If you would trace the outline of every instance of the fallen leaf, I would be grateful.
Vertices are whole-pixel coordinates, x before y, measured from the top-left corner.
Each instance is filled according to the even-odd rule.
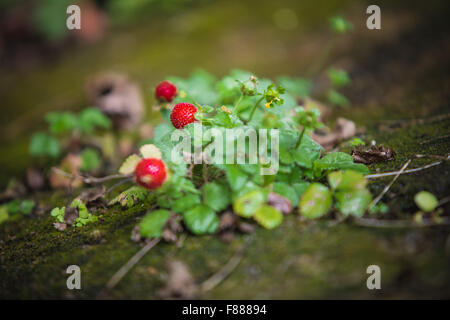
[[[61,161],[60,167],[59,165],[58,170],[52,170],[49,179],[51,187],[55,189],[61,188],[66,189],[79,187],[84,183],[80,175],[81,158],[78,154],[70,153]]]
[[[67,225],[72,225],[79,216],[79,212],[77,208],[71,207],[69,206],[65,208],[64,221],[65,221]]]
[[[221,232],[234,229],[236,225],[237,219],[236,215],[229,211],[226,212],[220,216],[220,219],[218,231]]]
[[[186,264],[180,261],[176,260],[172,260],[167,263],[168,273],[168,277],[165,286],[158,292],[158,296],[162,299],[193,299],[197,295],[198,289],[197,285],[189,269]]]
[[[370,164],[389,160],[393,160],[395,156],[395,152],[393,149],[385,147],[382,145],[378,146],[372,146],[368,148],[359,147],[353,150],[351,154],[353,158],[355,163]]]
[[[29,167],[28,166],[26,175],[27,185],[34,191],[39,190],[43,188],[45,183],[41,170],[37,169],[33,167]]]
[[[139,88],[135,83],[129,80],[126,75],[114,73],[105,73],[96,76],[88,80],[86,84],[86,91],[88,98],[93,105],[97,107],[108,116],[110,117],[113,122],[115,127],[119,129],[134,129],[142,118],[144,112],[143,101]]]
[[[356,135],[356,126],[354,122],[350,120],[343,118],[338,118],[334,127],[332,131],[323,135],[318,134],[316,133],[312,133],[312,138],[318,143],[326,150],[330,150],[332,149],[343,140],[348,139]]]
[[[67,224],[63,223],[58,223],[60,222],[56,223],[53,224],[56,229],[60,231],[64,231],[67,227]]]

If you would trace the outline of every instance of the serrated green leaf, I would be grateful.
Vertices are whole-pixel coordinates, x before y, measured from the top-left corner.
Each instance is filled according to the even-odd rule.
[[[161,237],[163,229],[169,219],[171,214],[168,210],[156,210],[147,214],[140,223],[139,228],[140,233],[143,237],[148,238],[154,238]]]
[[[185,224],[189,230],[193,233],[197,235],[208,234],[213,234],[217,231],[219,224],[219,219],[216,214],[212,209],[205,205],[198,205],[193,208],[183,213],[183,219]]]
[[[341,152],[334,152],[328,154],[322,158],[318,160],[314,161],[314,168],[318,170],[323,170],[327,171],[336,170],[351,170],[359,172],[363,174],[368,174],[370,171],[365,165],[361,164],[354,163],[351,155]]]
[[[303,194],[300,200],[299,205],[299,213],[306,218],[311,219],[318,218],[326,214],[330,208],[332,204],[332,195],[326,186],[319,183],[312,183]]]
[[[217,212],[221,211],[227,208],[230,204],[230,192],[227,185],[222,183],[212,182],[205,184],[202,188],[203,200],[204,204],[205,204]]]
[[[247,174],[242,171],[237,165],[226,165],[226,177],[232,190],[238,190],[242,188],[245,184],[247,182],[248,178]]]
[[[174,212],[178,213],[182,213],[188,210],[201,203],[200,196],[195,194],[189,194],[180,198],[175,201],[172,208]]]
[[[134,154],[127,157],[127,158],[123,163],[119,169],[119,173],[122,174],[129,174],[133,173],[137,165],[141,159],[138,155]]]
[[[256,210],[253,216],[254,219],[261,225],[265,228],[268,229],[272,229],[280,225],[283,219],[283,214],[272,206],[264,205],[263,205]]]

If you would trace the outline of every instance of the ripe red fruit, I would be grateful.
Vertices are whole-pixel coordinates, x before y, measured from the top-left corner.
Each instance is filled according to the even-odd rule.
[[[180,129],[184,128],[187,124],[193,123],[196,119],[195,119],[194,115],[197,111],[197,108],[193,105],[189,103],[180,103],[176,105],[175,105],[171,112],[170,119],[172,123],[175,128]]]
[[[159,159],[155,158],[145,158],[140,161],[137,165],[135,169],[135,177],[138,184],[145,188],[150,189],[155,189],[162,185],[166,179],[167,175],[166,171],[166,167],[163,161]]]
[[[168,81],[161,81],[157,86],[155,90],[155,95],[158,100],[161,101],[171,102],[175,97],[177,93],[177,87],[172,83]]]

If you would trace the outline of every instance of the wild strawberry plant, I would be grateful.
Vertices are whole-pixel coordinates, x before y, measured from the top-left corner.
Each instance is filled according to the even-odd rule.
[[[323,125],[318,119],[320,114],[318,109],[305,108],[299,102],[307,90],[308,85],[301,79],[282,77],[280,83],[275,83],[268,79],[260,79],[248,72],[236,70],[219,80],[202,71],[196,72],[186,79],[172,77],[168,79],[178,88],[171,104],[161,110],[166,121],[156,127],[153,139],[141,147],[139,155],[131,155],[118,171],[122,174],[135,175],[138,186],[134,186],[120,194],[111,201],[110,206],[119,203],[126,208],[153,198],[160,209],[148,213],[140,224],[140,232],[143,237],[160,237],[169,220],[174,217],[181,219],[188,230],[194,234],[214,234],[218,230],[221,213],[230,208],[238,218],[253,220],[264,228],[271,229],[281,224],[284,214],[295,213],[306,219],[315,219],[323,217],[333,209],[345,216],[353,215],[360,216],[365,213],[372,201],[372,196],[366,188],[367,181],[363,175],[370,172],[364,165],[355,163],[349,154],[339,152],[325,153],[322,147],[309,136],[313,130]],[[261,169],[266,165],[260,162],[236,164],[213,163],[195,165],[178,160],[185,157],[191,158],[193,154],[178,154],[178,158],[172,156],[177,144],[171,137],[176,130],[183,130],[188,133],[193,144],[200,144],[202,153],[214,139],[197,133],[200,125],[204,129],[213,128],[221,132],[232,128],[255,129],[279,129],[279,170],[272,175],[261,175]],[[142,171],[143,163],[158,164],[154,169]],[[249,159],[249,148],[247,144],[244,159]],[[273,153],[268,142],[269,156]],[[157,187],[148,183],[157,181]],[[148,182],[141,183],[144,175]],[[167,174],[160,175],[162,168]]]

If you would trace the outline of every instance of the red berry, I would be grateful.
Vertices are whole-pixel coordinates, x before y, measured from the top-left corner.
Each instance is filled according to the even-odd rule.
[[[157,86],[155,90],[155,94],[156,98],[160,101],[164,101],[169,102],[173,100],[177,93],[177,87],[172,83],[168,81],[161,81]]]
[[[137,183],[144,187],[148,189],[155,189],[162,185],[166,179],[167,174],[165,165],[163,161],[159,159],[155,158],[145,158],[140,161],[137,165],[135,169],[135,176]]]
[[[194,115],[197,111],[197,108],[193,105],[189,103],[180,103],[176,105],[175,105],[171,112],[170,119],[172,123],[175,128],[180,129],[184,128],[187,124],[193,123],[196,119],[195,119]]]

